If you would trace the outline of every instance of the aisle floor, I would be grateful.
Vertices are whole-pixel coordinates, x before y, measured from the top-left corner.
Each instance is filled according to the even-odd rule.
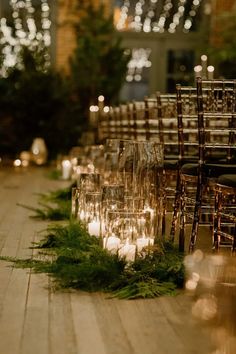
[[[211,328],[191,315],[195,299],[183,290],[176,296],[145,300],[125,300],[109,299],[107,295],[99,293],[89,293],[78,291],[54,291],[47,275],[35,274],[28,270],[12,268],[11,264],[0,260],[0,354],[211,354],[215,351],[211,339]],[[50,180],[47,176],[48,171],[43,168],[31,168],[23,170],[4,169],[0,170],[0,189],[1,193],[0,214],[0,254],[4,256],[19,257],[25,258],[31,256],[32,251],[29,247],[32,242],[39,239],[38,232],[46,227],[48,223],[30,218],[31,213],[26,209],[18,206],[16,203],[37,206],[37,193],[45,192],[66,186],[68,182]],[[202,234],[204,238],[210,236]]]

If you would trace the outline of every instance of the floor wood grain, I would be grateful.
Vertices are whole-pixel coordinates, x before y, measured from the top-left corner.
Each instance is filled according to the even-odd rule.
[[[164,297],[156,299],[129,301],[125,300],[109,299],[106,294],[96,293],[92,294],[80,291],[64,292],[54,292],[50,284],[50,280],[45,274],[34,274],[28,269],[13,269],[8,262],[0,261],[0,354],[211,354],[213,350],[208,329],[200,325],[191,315],[192,298],[183,292],[175,297]],[[27,258],[33,253],[29,248],[34,240],[39,238],[37,232],[45,228],[48,223],[35,220],[29,217],[32,213],[28,210],[21,207],[16,203],[37,206],[37,193],[46,192],[67,186],[68,182],[50,180],[47,176],[47,168],[16,169],[10,168],[0,170],[0,255]]]

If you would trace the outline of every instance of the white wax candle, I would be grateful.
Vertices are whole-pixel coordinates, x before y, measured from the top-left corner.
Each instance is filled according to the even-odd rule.
[[[211,65],[207,67],[208,80],[209,79],[210,80],[214,79],[214,66]]]
[[[81,221],[85,221],[86,217],[84,210],[81,210],[78,216]]]
[[[100,222],[98,221],[94,221],[96,220],[92,221],[89,223],[88,224],[88,231],[90,235],[96,236],[100,236]]]
[[[120,257],[125,257],[126,261],[129,262],[133,262],[135,259],[136,246],[131,244],[129,244],[129,240],[127,239],[126,243],[119,249],[118,253]]]
[[[70,160],[63,160],[62,163],[62,179],[67,180],[68,178],[69,180],[71,176],[72,166]]]
[[[195,77],[195,78],[200,77],[202,77],[202,66],[200,65],[198,65],[194,67]]]
[[[142,251],[143,248],[154,244],[154,239],[152,238],[146,237],[144,236],[140,238],[137,238],[136,244],[137,242],[137,248],[138,252]]]
[[[109,250],[111,253],[115,253],[117,252],[120,245],[120,239],[113,234],[111,235],[113,236],[109,236],[105,241],[105,248]]]

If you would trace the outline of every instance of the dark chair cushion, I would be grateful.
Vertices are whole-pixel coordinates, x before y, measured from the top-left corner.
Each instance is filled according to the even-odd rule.
[[[181,173],[187,175],[193,176],[197,176],[198,172],[198,164],[194,163],[188,163],[184,164],[181,168]]]
[[[236,174],[236,165],[234,164],[218,164],[207,163],[204,167],[204,172],[207,177],[212,178],[216,178],[224,174]],[[181,169],[181,173],[184,174],[193,176],[197,176],[198,174],[198,164],[184,164]]]
[[[225,186],[230,187],[236,188],[236,174],[226,174],[222,175],[218,178],[217,183]]]
[[[168,170],[176,170],[180,164],[181,165],[196,163],[198,161],[198,157],[196,156],[186,156],[181,160],[180,161],[176,155],[175,158],[171,159],[168,158],[164,160],[164,168]]]
[[[171,154],[173,155],[167,154],[165,154],[164,157],[165,160],[178,160],[178,155],[176,154]]]
[[[209,163],[205,165],[207,170],[206,172],[208,177],[218,177],[223,174],[236,174],[236,164],[226,164],[228,163],[213,164]]]
[[[164,160],[164,169],[167,170],[177,170],[178,166],[178,159],[172,160],[166,159],[168,160]]]

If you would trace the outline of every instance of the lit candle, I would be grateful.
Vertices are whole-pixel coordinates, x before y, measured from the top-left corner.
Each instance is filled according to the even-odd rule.
[[[100,95],[98,98],[98,103],[99,111],[103,111],[104,105],[104,101],[105,99],[103,95]]]
[[[198,65],[194,67],[195,77],[195,78],[203,76],[202,75],[202,66],[200,65]]]
[[[138,237],[136,242],[137,244],[137,248],[138,252],[142,251],[143,248],[154,244],[154,240],[153,238],[142,236],[144,237],[139,238]]]
[[[20,159],[16,159],[16,161],[15,159],[13,163],[14,167],[19,167],[23,164],[22,163]]]
[[[62,163],[62,179],[66,180],[69,179],[70,179],[72,170],[72,166],[70,160],[63,160]]]
[[[25,167],[27,167],[29,164],[31,157],[31,155],[29,151],[22,151],[20,154],[20,158],[22,162],[22,166]]]
[[[207,67],[208,77],[208,79],[212,80],[214,77],[214,66],[211,65]]]
[[[86,217],[86,214],[84,210],[82,210],[80,211],[78,216],[81,221],[85,221]]]
[[[113,234],[112,235],[105,239],[104,245],[106,249],[110,251],[111,253],[115,253],[117,252],[120,245],[120,239]]]
[[[97,123],[98,114],[99,108],[97,105],[91,105],[89,108],[90,113],[89,114],[89,119],[91,126],[95,126]]]
[[[202,74],[202,78],[205,79],[207,78],[207,59],[208,59],[206,55],[202,55],[201,58]]]
[[[96,236],[100,236],[100,222],[98,221],[92,220],[94,221],[89,222],[88,225],[88,231],[90,235]]]
[[[125,244],[119,249],[118,253],[120,257],[125,257],[126,261],[129,262],[133,262],[135,259],[136,246],[135,245],[129,244],[129,239],[127,239]]]

